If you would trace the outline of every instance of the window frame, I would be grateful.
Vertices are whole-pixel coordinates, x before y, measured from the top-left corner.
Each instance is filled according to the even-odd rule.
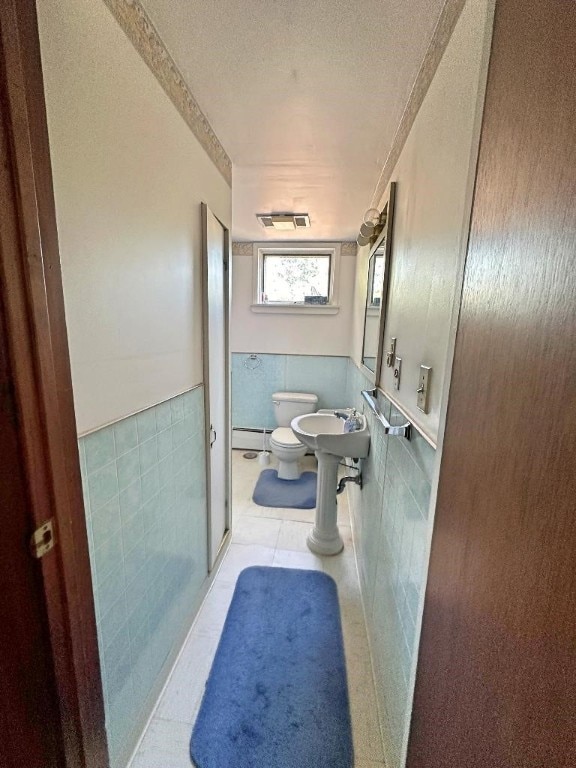
[[[295,243],[289,242],[259,243],[253,243],[253,301],[251,307],[253,312],[300,314],[336,314],[339,310],[338,295],[341,249],[339,243]],[[265,256],[275,256],[330,256],[328,304],[312,304],[283,302],[265,303],[261,300],[263,290]]]

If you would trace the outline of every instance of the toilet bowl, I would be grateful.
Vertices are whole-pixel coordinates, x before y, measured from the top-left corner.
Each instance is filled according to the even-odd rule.
[[[279,426],[272,432],[270,439],[270,449],[278,460],[278,478],[285,480],[298,480],[301,474],[298,462],[306,453],[307,449],[305,445],[299,441],[289,425],[294,417],[313,412],[316,408],[318,400],[316,395],[307,393],[277,392],[272,397],[276,420]]]
[[[297,480],[300,476],[300,472],[298,461],[305,455],[307,450],[306,446],[297,439],[290,428],[282,427],[278,427],[272,433],[270,439],[270,448],[272,452],[277,458],[279,463],[278,472],[278,478],[286,480]]]

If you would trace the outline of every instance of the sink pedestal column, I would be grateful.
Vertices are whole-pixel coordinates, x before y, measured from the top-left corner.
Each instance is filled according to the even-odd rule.
[[[310,550],[321,555],[332,555],[337,554],[343,549],[344,545],[339,533],[337,522],[337,496],[338,468],[341,457],[322,451],[315,451],[318,462],[317,490],[315,525],[307,540],[307,544]]]

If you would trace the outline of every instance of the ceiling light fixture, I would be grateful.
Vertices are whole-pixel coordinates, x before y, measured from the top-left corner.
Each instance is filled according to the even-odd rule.
[[[271,228],[282,231],[288,231],[297,229],[310,227],[310,219],[308,213],[261,213],[255,215],[263,227],[267,229]]]

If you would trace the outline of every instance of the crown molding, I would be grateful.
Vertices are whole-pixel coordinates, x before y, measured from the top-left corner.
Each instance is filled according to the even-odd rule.
[[[357,255],[357,251],[358,247],[356,241],[347,241],[341,243],[341,256],[347,256],[354,257]]]
[[[232,244],[232,256],[252,256],[254,242],[242,242],[234,241]],[[351,256],[355,257],[357,252],[357,246],[356,242],[350,241],[334,241],[334,244],[340,244],[340,252],[342,256]],[[315,241],[294,241],[294,245],[300,247],[309,245],[312,249],[315,245]],[[270,241],[270,246],[274,246],[274,241]],[[326,241],[331,243],[333,241]]]
[[[370,207],[377,207],[383,196],[414,122],[426,95],[465,4],[465,0],[446,0],[436,25],[429,45],[417,75],[390,150],[385,162],[378,182],[374,191]]]
[[[232,256],[247,256],[251,257],[253,254],[253,242],[232,242]]]
[[[166,49],[158,33],[143,7],[138,0],[103,0],[115,19],[149,68],[192,132],[230,187],[232,180],[232,163],[207,119],[191,92],[176,64]]]

